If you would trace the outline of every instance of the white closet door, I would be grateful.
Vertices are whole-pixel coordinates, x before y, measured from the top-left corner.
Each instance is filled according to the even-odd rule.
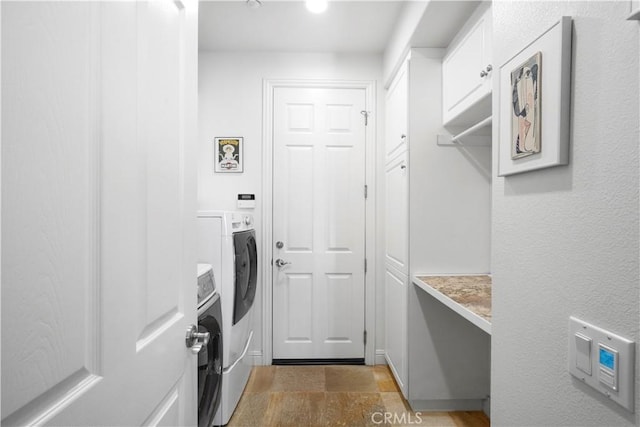
[[[196,322],[196,266],[193,252],[195,221],[195,176],[190,171],[195,159],[193,151],[196,90],[197,30],[197,2],[3,2],[2,7],[2,403],[3,425],[196,425],[196,357],[185,346],[186,325]]]

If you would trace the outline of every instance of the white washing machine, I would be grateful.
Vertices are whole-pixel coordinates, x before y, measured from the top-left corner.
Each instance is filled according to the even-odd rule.
[[[234,411],[246,385],[251,371],[251,362],[247,355],[253,335],[253,305],[256,293],[258,268],[257,261],[257,248],[252,215],[238,212],[210,211],[200,211],[198,215],[198,262],[211,264],[216,278],[222,306],[223,370],[221,403],[214,420],[215,425],[226,425]]]
[[[198,275],[197,293],[198,309],[198,333],[209,333],[208,343],[202,347],[198,354],[198,427],[211,427],[214,423],[214,418],[221,404],[222,384],[222,355],[223,351],[222,328],[222,314],[220,297],[217,292],[212,267],[207,264],[197,264]]]

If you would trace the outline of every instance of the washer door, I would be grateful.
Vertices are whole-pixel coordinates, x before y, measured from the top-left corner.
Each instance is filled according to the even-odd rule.
[[[223,347],[221,329],[221,308],[219,296],[215,296],[216,300],[199,318],[198,325],[198,332],[210,332],[210,339],[208,345],[202,348],[198,354],[198,427],[210,427],[220,403],[221,395],[222,371],[222,355]]]
[[[257,282],[257,250],[254,229],[248,231],[240,232],[233,234],[235,253],[235,290],[233,323],[234,325],[241,320],[251,307],[255,297]]]

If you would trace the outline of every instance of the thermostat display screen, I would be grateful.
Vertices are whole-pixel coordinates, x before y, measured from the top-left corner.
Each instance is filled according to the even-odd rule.
[[[255,209],[256,205],[255,194],[238,194],[237,201],[237,207],[240,209]]]
[[[599,353],[599,363],[603,366],[612,370],[616,369],[615,368],[615,357],[614,353],[611,352],[601,347],[600,346]]]

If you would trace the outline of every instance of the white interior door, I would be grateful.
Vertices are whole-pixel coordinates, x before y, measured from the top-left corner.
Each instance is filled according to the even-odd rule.
[[[195,207],[195,177],[187,166],[196,164],[193,150],[196,85],[197,43],[197,2],[2,2],[2,425],[196,425],[196,357],[185,346],[186,325],[196,322]]]
[[[365,123],[361,111],[365,109],[365,91],[360,89],[294,88],[276,88],[274,93],[273,226],[273,258],[289,263],[281,267],[273,265],[273,359],[290,359],[363,358],[364,354],[365,224]]]

